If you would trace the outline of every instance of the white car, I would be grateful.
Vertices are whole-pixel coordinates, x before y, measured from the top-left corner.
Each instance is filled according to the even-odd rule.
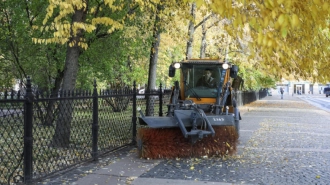
[[[145,97],[144,93],[145,95],[145,89],[140,89],[138,92],[137,99],[144,99]],[[159,99],[159,96],[157,95],[152,95],[151,97],[154,99]],[[155,93],[156,92],[152,93],[155,94]],[[144,95],[141,95],[142,94]]]
[[[138,92],[138,94],[143,94],[145,93],[145,89],[140,89]],[[139,99],[143,99],[146,97],[143,95],[144,96],[138,95],[137,96],[136,98]]]

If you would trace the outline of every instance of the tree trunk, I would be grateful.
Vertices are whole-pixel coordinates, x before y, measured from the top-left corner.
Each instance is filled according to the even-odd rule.
[[[58,109],[58,114],[56,123],[56,127],[55,131],[51,145],[55,147],[69,147],[70,142],[71,126],[72,115],[74,109],[72,100],[67,100],[63,99],[65,100],[61,100]],[[81,31],[74,35],[71,32],[71,38],[69,42],[76,41],[75,44],[71,47],[67,43],[67,48],[63,79],[62,88],[63,91],[68,91],[74,90],[76,84],[76,80],[79,67],[78,64],[78,59],[81,53],[78,44],[82,35]],[[76,22],[84,22],[86,13],[84,10],[76,10],[72,17],[72,25]]]
[[[145,92],[147,93],[156,88],[156,75],[157,69],[158,53],[160,41],[160,36],[161,32],[159,24],[160,20],[160,18],[158,14],[161,10],[163,7],[160,5],[158,5],[157,8],[157,12],[154,24],[153,33],[153,39],[152,46],[150,52],[149,72],[148,80],[148,84],[147,88]],[[146,96],[147,100],[146,111],[146,115],[149,116],[153,115],[154,111],[154,102],[151,96]]]
[[[192,47],[194,39],[194,31],[195,31],[194,27],[195,13],[196,7],[196,3],[193,3],[191,9],[191,17],[192,15],[190,22],[189,21],[188,34],[188,38],[186,54],[186,59],[190,59],[192,56],[192,49],[193,49]]]
[[[205,22],[203,22],[202,27],[202,36],[201,43],[200,54],[200,58],[205,58],[206,46],[207,46],[206,39],[206,34],[207,30],[206,32]]]
[[[148,85],[147,89],[155,89],[156,87],[156,78],[157,66],[158,56],[158,52],[160,41],[160,31],[155,31],[153,36],[153,40],[151,49],[150,54],[149,71],[148,81]]]
[[[61,83],[63,79],[63,71],[58,70],[57,76],[56,76],[55,80],[55,84],[54,89],[53,87],[51,92],[50,99],[50,100],[47,105],[46,111],[47,111],[43,125],[48,126],[53,126],[53,122],[55,119],[55,110],[54,112],[55,106],[55,100],[51,99],[58,97],[58,93],[60,88]]]

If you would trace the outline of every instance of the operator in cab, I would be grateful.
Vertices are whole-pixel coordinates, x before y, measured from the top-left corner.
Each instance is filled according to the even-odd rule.
[[[201,87],[199,86],[211,88],[216,88],[216,80],[212,77],[212,73],[211,69],[206,69],[204,70],[204,74],[197,82],[196,87]]]

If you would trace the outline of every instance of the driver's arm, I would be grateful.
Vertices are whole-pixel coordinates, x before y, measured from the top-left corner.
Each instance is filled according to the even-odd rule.
[[[201,86],[203,85],[203,81],[202,77],[200,78],[199,79],[196,84],[196,87]]]

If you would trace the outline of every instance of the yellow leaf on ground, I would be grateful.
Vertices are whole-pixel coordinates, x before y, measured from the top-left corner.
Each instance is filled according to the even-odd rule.
[[[288,32],[287,27],[286,29],[285,27],[281,29],[281,34],[283,38],[286,38]]]
[[[291,18],[291,26],[294,28],[298,26],[299,26],[300,22],[298,16],[295,14],[293,14]]]
[[[330,3],[326,2],[322,4],[324,5],[322,7],[324,11],[328,10],[329,8],[329,4]]]
[[[279,25],[283,25],[283,24],[285,20],[285,15],[283,14],[281,14],[278,19],[278,21]]]

